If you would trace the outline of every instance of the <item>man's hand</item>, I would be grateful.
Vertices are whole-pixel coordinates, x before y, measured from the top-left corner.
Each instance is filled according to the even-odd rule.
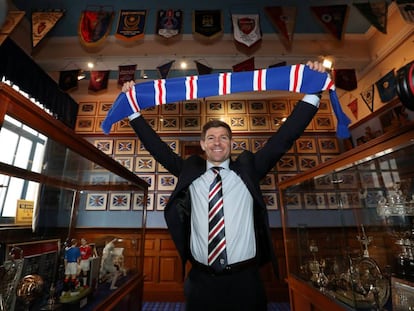
[[[322,73],[326,71],[326,68],[322,65],[323,64],[317,61],[309,61],[305,64],[311,69]]]
[[[135,83],[132,79],[131,81],[125,82],[122,87],[122,92],[126,93],[127,92],[135,85]]]

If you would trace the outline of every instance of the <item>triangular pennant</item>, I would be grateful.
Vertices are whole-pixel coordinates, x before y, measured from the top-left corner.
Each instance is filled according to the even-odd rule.
[[[373,112],[373,111],[374,105],[373,107],[374,101],[374,93],[375,89],[374,88],[374,84],[373,84],[360,93],[361,96],[370,111]]]
[[[171,61],[163,65],[157,67],[158,73],[159,71],[160,76],[162,79],[166,79],[168,76],[170,70],[172,66],[172,64],[176,61]]]
[[[232,21],[234,38],[237,42],[249,47],[253,46],[256,43],[261,40],[262,37],[261,32],[259,18],[259,14],[232,14]]]
[[[400,13],[404,20],[409,23],[414,23],[414,1],[410,0],[397,0],[396,2],[398,6]]]
[[[314,6],[310,8],[314,14],[321,23],[325,29],[337,39],[340,40],[342,39],[348,14],[349,8],[347,5],[333,5],[329,6]]]
[[[280,6],[274,6],[270,7],[265,7],[264,10],[267,15],[272,23],[277,29],[282,43],[287,50],[291,50],[292,46],[294,30],[295,29],[296,15],[297,10],[296,7]]]
[[[121,86],[126,82],[135,80],[135,76],[136,66],[138,65],[121,65],[120,67],[119,65],[118,84],[120,86]]]
[[[212,68],[201,63],[197,61],[194,61],[196,65],[197,69],[199,75],[210,74],[212,72]]]
[[[120,40],[129,41],[133,41],[144,38],[144,34],[147,10],[120,10],[119,15],[116,32],[114,36]]]
[[[394,70],[392,70],[389,72],[380,79],[375,83],[377,87],[381,101],[381,102],[385,103],[390,101],[397,95],[396,88],[396,82]]]
[[[80,41],[84,46],[92,47],[97,46],[104,42],[110,31],[114,14],[114,11],[105,11],[101,9],[96,11],[90,10],[86,10],[81,13],[81,17],[79,23],[79,32],[78,30]]]
[[[88,89],[90,91],[96,92],[101,91],[107,89],[108,85],[109,75],[109,70],[104,70],[106,71],[91,71],[90,74],[90,79]]]
[[[251,71],[255,69],[254,57],[252,57],[244,61],[233,66],[232,65],[233,72],[250,71]]]
[[[157,16],[156,33],[160,36],[166,38],[170,38],[178,35],[182,32],[183,12],[180,10],[167,9],[169,10],[158,10]]]
[[[352,3],[368,21],[376,28],[381,32],[385,34],[387,33],[387,23],[388,3],[385,1],[369,1],[371,2],[359,3]]]
[[[25,13],[24,11],[8,11],[4,21],[0,29],[0,45],[5,41],[7,37],[14,29],[22,19],[24,17]]]
[[[193,33],[196,38],[201,38],[211,40],[217,38],[223,34],[223,25],[222,10],[195,10],[193,13]]]
[[[334,69],[333,71],[333,75],[336,87],[339,88],[349,91],[355,90],[357,87],[357,82],[356,73],[355,69]]]
[[[66,92],[77,88],[78,86],[78,76],[80,72],[80,69],[75,69],[77,70],[73,70],[61,71],[59,77],[59,86],[62,90]]]
[[[38,11],[32,12],[32,47],[36,47],[39,43],[64,15],[64,10],[57,9],[52,11]]]
[[[357,121],[358,119],[358,99],[356,98],[347,105],[350,110],[354,116]]]

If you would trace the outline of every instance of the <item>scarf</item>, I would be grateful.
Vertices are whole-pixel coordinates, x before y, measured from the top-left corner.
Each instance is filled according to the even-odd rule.
[[[286,66],[240,72],[231,72],[194,76],[190,76],[166,79],[161,79],[135,84],[128,92],[119,94],[101,125],[104,133],[108,135],[113,124],[139,111],[153,106],[206,97],[224,95],[242,92],[277,90],[308,94],[316,94],[328,90],[334,113],[337,119],[337,138],[350,138],[349,128],[350,120],[342,110],[336,92],[334,83],[328,74],[316,71],[303,64],[298,65]]]

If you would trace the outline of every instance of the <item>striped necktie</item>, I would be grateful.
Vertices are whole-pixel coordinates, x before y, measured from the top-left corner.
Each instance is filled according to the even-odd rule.
[[[221,167],[213,167],[212,170],[215,174],[215,178],[210,186],[209,193],[209,224],[208,247],[208,265],[212,267],[214,271],[219,272],[223,270],[227,265],[226,242],[225,236],[224,215],[223,204],[222,181],[220,174]]]

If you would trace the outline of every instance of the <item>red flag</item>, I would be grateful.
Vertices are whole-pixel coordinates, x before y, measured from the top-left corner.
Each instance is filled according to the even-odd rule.
[[[90,78],[88,90],[95,92],[101,91],[107,89],[108,85],[109,74],[109,70],[105,70],[107,71],[91,71],[90,74]]]
[[[356,97],[354,100],[347,105],[349,109],[350,109],[354,116],[357,121],[358,119],[358,100]]]
[[[232,67],[233,68],[233,72],[249,71],[253,71],[255,69],[254,62],[254,57],[252,57],[242,62],[237,64]]]
[[[79,35],[81,43],[87,46],[96,46],[104,42],[110,31],[114,14],[114,11],[105,11],[100,9],[97,11],[87,10],[82,12],[79,24]]]
[[[318,19],[322,24],[326,30],[339,40],[343,39],[342,38],[349,9],[347,5],[333,5],[329,6],[316,6],[310,7],[312,11]]]
[[[296,7],[287,7],[276,6],[272,7],[264,7],[265,12],[271,21],[273,25],[277,28],[281,41],[284,45],[287,50],[291,50],[296,19]]]

